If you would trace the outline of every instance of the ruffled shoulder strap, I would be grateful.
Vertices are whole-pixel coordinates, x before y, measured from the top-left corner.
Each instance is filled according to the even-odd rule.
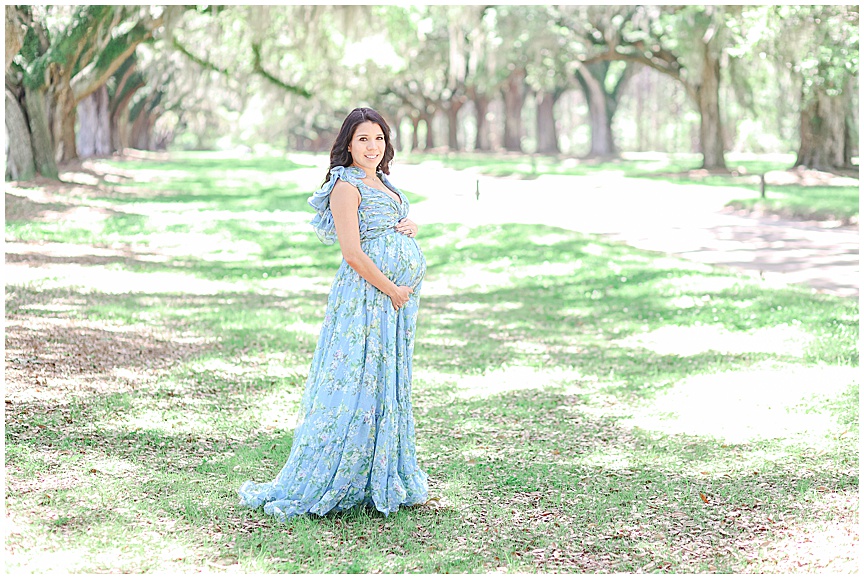
[[[337,239],[335,228],[335,224],[330,207],[330,195],[337,181],[341,179],[359,188],[361,182],[360,178],[365,177],[365,172],[357,167],[335,166],[330,171],[330,180],[308,198],[308,202],[318,213],[313,217],[311,224],[322,243],[326,245],[333,245]]]

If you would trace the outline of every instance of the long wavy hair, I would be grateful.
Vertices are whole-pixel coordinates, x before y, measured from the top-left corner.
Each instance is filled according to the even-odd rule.
[[[390,163],[395,154],[390,138],[390,128],[382,116],[372,108],[359,107],[351,111],[344,121],[332,147],[330,155],[330,165],[322,186],[330,180],[330,170],[337,166],[349,166],[354,162],[348,147],[352,140],[358,125],[368,121],[378,124],[381,128],[385,138],[385,149],[383,158],[377,167],[377,171],[390,175]]]

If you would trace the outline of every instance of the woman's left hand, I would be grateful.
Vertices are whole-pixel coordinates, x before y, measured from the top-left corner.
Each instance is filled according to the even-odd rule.
[[[402,234],[406,235],[410,237],[416,237],[417,233],[419,229],[416,223],[411,220],[407,218],[403,218],[405,219],[400,220],[395,227],[396,231]]]

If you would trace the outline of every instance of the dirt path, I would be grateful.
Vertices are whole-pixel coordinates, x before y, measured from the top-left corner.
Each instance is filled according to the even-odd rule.
[[[858,296],[859,236],[858,227],[833,227],[830,223],[790,221],[769,216],[757,217],[735,213],[724,207],[729,200],[746,198],[756,193],[741,188],[674,184],[646,179],[627,178],[613,172],[583,177],[565,176],[542,176],[533,180],[508,179],[483,176],[469,170],[457,171],[441,167],[438,163],[426,162],[419,165],[401,165],[394,169],[394,181],[404,188],[426,196],[427,200],[412,207],[413,215],[418,222],[501,223],[538,223],[588,233],[601,234],[639,248],[669,253],[702,263],[734,267],[763,278],[767,283],[808,285],[816,290],[841,296]],[[479,200],[475,193],[479,182]]]

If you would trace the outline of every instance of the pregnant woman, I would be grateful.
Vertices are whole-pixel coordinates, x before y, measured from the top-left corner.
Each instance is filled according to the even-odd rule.
[[[412,362],[420,286],[426,269],[425,259],[416,241],[417,225],[407,218],[409,202],[386,178],[394,154],[387,122],[373,109],[357,108],[346,117],[331,151],[329,172],[324,184],[308,201],[318,211],[311,223],[325,245],[338,241],[344,258],[331,286],[323,324],[301,404],[300,418],[287,462],[273,481],[264,483],[245,482],[239,490],[241,505],[255,508],[264,505],[264,511],[280,520],[306,513],[321,515],[365,504],[387,515],[402,506],[420,504],[428,499],[427,475],[417,466],[411,396]]]

